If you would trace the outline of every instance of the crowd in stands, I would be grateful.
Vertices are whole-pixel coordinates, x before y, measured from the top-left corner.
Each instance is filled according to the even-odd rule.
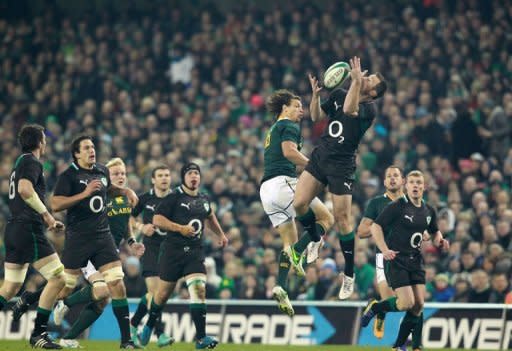
[[[353,204],[354,225],[358,225],[367,199],[383,192],[382,175],[387,165],[395,164],[407,171],[419,168],[426,176],[426,200],[439,211],[439,227],[452,244],[448,253],[442,253],[428,242],[423,244],[429,301],[482,302],[503,302],[511,286],[512,262],[512,214],[510,192],[512,176],[512,12],[511,0],[427,1],[375,1],[315,2],[299,0],[261,9],[250,2],[242,2],[225,12],[211,4],[190,10],[159,3],[148,11],[95,9],[74,17],[52,5],[39,14],[6,19],[0,17],[0,234],[7,218],[8,176],[19,152],[15,135],[24,122],[40,123],[46,127],[48,145],[44,165],[48,187],[52,191],[57,175],[70,164],[69,143],[80,132],[94,136],[101,163],[120,156],[128,165],[129,185],[139,193],[149,190],[151,169],[163,162],[171,167],[174,187],[180,184],[179,170],[185,161],[193,160],[201,164],[203,189],[211,196],[218,217],[231,242],[227,249],[219,250],[213,237],[206,236],[208,298],[270,299],[277,273],[280,239],[261,208],[258,188],[263,172],[263,138],[275,117],[265,112],[265,100],[275,89],[288,88],[300,95],[306,108],[311,95],[307,73],[319,76],[331,63],[359,54],[363,67],[371,72],[381,71],[391,87],[379,103],[379,116],[359,147],[357,182]],[[327,239],[318,261],[307,268],[305,278],[291,277],[289,289],[290,298],[310,300],[336,299],[344,262],[334,235]],[[374,245],[371,240],[358,240],[355,259],[356,289],[352,299],[366,299],[375,295]],[[139,261],[124,250],[122,256],[126,269],[126,281],[129,297],[140,297],[144,290]],[[309,155],[325,126],[325,122],[311,123],[307,107],[301,129],[305,139],[304,152]],[[64,236],[49,234],[58,249],[62,249]],[[33,274],[26,287],[41,284],[41,278]],[[174,298],[186,297],[187,289],[178,289]]]

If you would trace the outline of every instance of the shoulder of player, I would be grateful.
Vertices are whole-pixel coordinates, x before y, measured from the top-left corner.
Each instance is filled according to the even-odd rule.
[[[409,202],[408,198],[404,195],[400,197],[392,202],[391,201],[391,205],[399,206],[402,207],[408,204]]]
[[[61,173],[60,173],[58,177],[61,177],[72,178],[76,175],[79,170],[79,168],[73,163],[72,163]]]
[[[300,133],[300,129],[299,124],[288,119],[282,119],[275,122],[275,123],[274,131],[281,133],[285,130],[292,130]]]
[[[424,203],[424,205],[427,210],[428,211],[432,213],[436,213],[436,209],[432,206],[430,204]]]
[[[373,203],[379,202],[385,199],[389,199],[384,194],[380,194],[380,195],[375,196],[371,198],[368,202],[368,204]]]
[[[344,99],[346,96],[348,92],[348,91],[342,88],[338,89],[333,90],[329,96],[330,99],[336,99],[340,98]]]
[[[209,201],[210,201],[210,197],[208,193],[203,191],[201,191],[200,193],[199,191],[198,197],[204,200]]]
[[[18,168],[26,166],[35,164],[39,166],[42,170],[42,164],[32,153],[28,153],[20,156],[21,158],[17,167]]]
[[[108,174],[109,172],[108,168],[104,165],[99,163],[96,163],[94,166],[96,170],[101,172],[105,174]]]

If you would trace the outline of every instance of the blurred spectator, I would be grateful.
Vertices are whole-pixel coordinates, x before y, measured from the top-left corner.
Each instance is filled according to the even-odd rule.
[[[42,13],[35,7],[20,12],[7,8],[0,22],[0,155],[0,230],[8,215],[9,172],[17,156],[16,133],[24,122],[42,123],[46,128],[48,153],[43,161],[50,194],[58,174],[70,163],[69,144],[74,135],[85,132],[94,136],[100,163],[119,155],[127,164],[129,185],[137,191],[150,186],[150,168],[163,162],[171,166],[173,181],[179,183],[179,170],[185,161],[198,160],[203,168],[203,190],[211,195],[216,213],[232,244],[223,253],[207,234],[204,243],[208,273],[208,297],[232,298],[253,295],[251,275],[257,277],[267,299],[278,268],[279,238],[260,208],[258,191],[263,169],[263,138],[273,119],[264,110],[264,101],[276,88],[289,88],[301,96],[306,107],[311,95],[307,72],[320,77],[334,56],[346,61],[350,55],[360,55],[365,70],[382,72],[391,87],[378,103],[378,116],[360,144],[352,213],[357,224],[367,198],[383,192],[381,179],[384,168],[393,162],[407,171],[418,167],[426,173],[428,202],[439,211],[439,225],[453,243],[448,256],[426,247],[428,293],[433,295],[436,275],[445,272],[455,283],[455,299],[465,299],[463,278],[482,267],[490,276],[503,272],[510,282],[512,269],[511,244],[512,119],[512,62],[510,55],[512,24],[512,0],[488,0],[485,12],[477,10],[473,2],[439,2],[439,6],[411,6],[404,9],[404,1],[369,4],[360,0],[348,2],[276,2],[271,9],[247,2],[224,4],[199,0],[189,12],[185,3],[144,3],[144,11],[122,11],[116,4],[106,7],[103,1],[86,13],[70,14],[67,2],[57,2]],[[334,274],[345,264],[334,240],[328,236],[316,271],[312,271],[305,284],[290,273],[290,296],[307,295],[302,285],[312,288],[309,298],[334,298],[341,279]],[[325,122],[311,123],[307,109],[301,127],[304,138],[303,152],[308,155],[326,126]],[[373,266],[373,246],[360,240],[361,286],[354,298],[375,294],[367,283],[365,258]],[[58,251],[62,250],[64,237],[49,235]],[[329,192],[324,192],[322,201],[330,202]],[[326,258],[334,259],[334,268]],[[177,292],[186,297],[186,289]]]
[[[492,287],[490,295],[489,302],[496,303],[504,303],[506,296],[510,291],[510,284],[505,273],[497,273],[492,276],[491,283],[491,287]]]
[[[472,272],[471,277],[471,288],[468,299],[468,302],[475,303],[482,303],[489,302],[491,291],[489,282],[489,278],[488,274],[484,271],[479,269]]]
[[[436,302],[448,302],[452,299],[455,294],[455,290],[449,283],[449,279],[447,274],[442,273],[437,275],[434,279],[434,289],[432,293],[432,300]]]

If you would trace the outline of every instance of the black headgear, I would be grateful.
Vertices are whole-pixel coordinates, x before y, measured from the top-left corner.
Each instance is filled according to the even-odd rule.
[[[199,165],[195,163],[191,162],[190,162],[186,164],[181,168],[181,180],[183,185],[185,185],[185,175],[188,171],[195,170],[199,172],[199,174],[201,173]]]

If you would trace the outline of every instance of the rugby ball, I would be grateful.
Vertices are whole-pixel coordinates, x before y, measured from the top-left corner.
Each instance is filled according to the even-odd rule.
[[[350,74],[350,68],[349,64],[343,61],[339,61],[330,66],[325,72],[323,81],[325,88],[329,89],[333,89],[337,87],[343,83],[347,79]]]

